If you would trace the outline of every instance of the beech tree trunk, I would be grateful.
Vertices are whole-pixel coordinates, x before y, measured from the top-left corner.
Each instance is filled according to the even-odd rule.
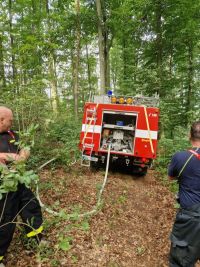
[[[157,33],[156,42],[156,49],[157,53],[156,55],[157,71],[158,83],[158,87],[156,91],[161,97],[163,93],[162,86],[162,73],[163,75],[162,66],[162,57],[163,53],[162,42],[162,6],[161,0],[157,0],[156,3],[156,35]]]
[[[14,48],[14,37],[12,32],[13,30],[13,24],[12,19],[13,21],[12,8],[12,0],[9,0],[8,7],[9,5],[8,13],[9,11],[9,19],[10,35],[10,39],[11,55],[12,72],[12,81],[14,85],[15,89],[16,87],[15,93],[18,94],[19,92],[19,87],[17,77],[16,61],[15,57]]]
[[[3,49],[3,39],[1,33],[0,35],[0,86],[1,88],[6,86],[6,81],[5,77],[4,64]]]
[[[189,43],[188,46],[188,76],[187,74],[188,78],[188,88],[186,101],[187,101],[186,111],[188,112],[189,111],[192,109],[192,105],[191,102],[192,98],[193,82],[194,69],[193,62],[193,49],[192,44]],[[187,123],[189,123],[189,118],[187,115]]]
[[[80,55],[80,0],[75,0],[76,21],[76,37],[75,46],[74,65],[74,72],[73,70],[74,75],[73,79],[74,79],[73,85],[74,105],[74,111],[76,118],[78,115],[78,100],[79,82],[79,73]]]
[[[50,94],[52,106],[53,113],[56,115],[58,112],[58,100],[57,83],[56,65],[56,62],[55,57],[53,49],[50,49],[48,55],[48,74],[49,78]],[[49,14],[49,5],[48,0],[46,0],[46,10],[48,16]],[[50,32],[51,27],[52,27],[48,17],[48,29]],[[47,40],[50,42],[51,42],[51,40]]]
[[[106,83],[106,68],[105,53],[106,49],[105,45],[104,32],[103,18],[102,11],[102,7],[101,0],[96,0],[96,4],[98,21],[98,36],[99,54],[100,73],[100,94],[104,94],[105,93]]]

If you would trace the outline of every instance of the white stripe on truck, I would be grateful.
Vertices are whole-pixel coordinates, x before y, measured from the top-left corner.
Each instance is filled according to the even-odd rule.
[[[157,140],[157,138],[158,132],[156,131],[150,131],[150,137],[149,134],[148,130],[142,130],[136,129],[135,133],[135,137],[140,138],[148,138],[148,139],[150,138],[156,140]]]
[[[102,130],[102,129],[101,125],[96,125],[82,124],[82,132],[94,133],[98,133],[100,134]],[[149,134],[148,130],[144,130],[136,129],[135,133],[135,137],[140,138],[149,138]],[[150,131],[150,135],[151,139],[156,140],[157,140],[157,138],[158,132],[156,131]]]
[[[96,126],[87,124],[82,124],[82,132],[95,133],[101,133],[102,127],[99,125],[94,125]]]

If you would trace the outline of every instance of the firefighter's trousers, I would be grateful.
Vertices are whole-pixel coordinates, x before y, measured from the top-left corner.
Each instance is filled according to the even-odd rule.
[[[196,262],[200,259],[200,204],[198,204],[193,206],[189,209],[180,209],[177,214],[170,238],[171,240],[171,245],[169,261],[170,262],[169,267],[194,267]]]
[[[17,192],[10,192],[4,195],[3,199],[0,200],[0,257],[4,256],[9,246],[13,236],[16,224],[17,219],[17,215],[21,216],[23,223],[25,223],[25,230],[29,238],[38,234],[42,231],[42,217],[41,208],[38,201],[30,189],[29,189],[23,184],[19,184]]]

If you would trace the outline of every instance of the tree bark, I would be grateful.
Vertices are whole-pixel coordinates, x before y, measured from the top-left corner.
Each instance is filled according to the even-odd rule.
[[[103,0],[101,0],[102,6],[102,10],[103,26],[104,44],[105,44],[104,49],[105,67],[105,88],[107,91],[110,87],[110,63],[109,54],[110,48],[112,44],[112,38],[110,42],[108,36],[107,18],[106,14],[105,1]]]
[[[102,9],[101,0],[96,0],[97,15],[98,21],[98,36],[99,54],[100,72],[100,94],[104,94],[105,93],[106,83],[106,67],[105,56],[105,52],[106,48],[105,47],[104,30],[103,20]]]
[[[12,19],[13,21],[12,10],[12,0],[9,0],[9,9],[8,7],[9,17],[10,39],[11,54],[12,70],[12,81],[16,87],[15,93],[18,93],[19,91],[19,87],[17,78],[17,74],[16,63],[15,55],[13,51],[14,51],[14,39],[12,31],[13,31],[13,26]]]
[[[163,54],[162,41],[162,19],[161,21],[162,15],[162,4],[161,0],[157,0],[156,3],[156,35],[157,33],[156,42],[156,59],[157,69],[158,85],[158,86],[157,92],[161,97],[163,93],[162,90],[162,72],[163,74],[162,67],[162,58]]]
[[[128,61],[127,63],[126,47],[126,43],[125,36],[123,36],[123,83],[126,81],[127,77],[127,65]]]
[[[0,86],[1,88],[6,86],[6,81],[5,77],[4,64],[3,48],[3,38],[1,33],[0,35]]]
[[[57,115],[58,111],[58,101],[57,84],[56,66],[56,62],[54,53],[53,49],[49,49],[48,60],[48,68],[50,91],[51,100],[53,113],[56,115]],[[46,12],[48,16],[49,14],[49,5],[48,0],[46,0]],[[51,28],[51,23],[48,17],[48,29],[50,32]],[[48,40],[49,43],[51,43],[51,40]]]
[[[91,94],[92,92],[91,76],[90,64],[89,60],[88,45],[86,42],[86,50],[87,64],[87,70],[88,84],[89,93]]]
[[[193,61],[193,49],[192,44],[189,43],[188,46],[188,83],[187,100],[186,98],[187,103],[186,110],[187,112],[191,110],[192,107],[191,106],[192,97],[193,81],[194,70]],[[187,115],[187,123],[189,123],[189,118]]]
[[[79,72],[80,54],[80,0],[75,0],[76,19],[76,37],[75,52],[74,61],[75,59],[74,70],[74,84],[73,88],[74,100],[74,111],[76,118],[78,115],[78,99],[79,81]]]
[[[52,108],[55,115],[56,114],[58,113],[58,103],[57,86],[57,76],[56,74],[55,59],[51,52],[48,57],[49,59],[49,64],[48,68],[49,74],[50,79],[49,80],[51,95]]]

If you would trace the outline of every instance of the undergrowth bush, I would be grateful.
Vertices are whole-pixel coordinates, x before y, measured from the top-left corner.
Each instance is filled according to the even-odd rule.
[[[78,147],[80,133],[81,127],[81,120],[77,119],[77,121],[73,116],[69,117],[65,114],[60,116],[55,120],[49,120],[46,125],[42,125],[38,130],[37,134],[35,138],[35,145],[32,151],[32,153],[29,161],[29,165],[33,167],[38,167],[52,158],[56,158],[56,161],[52,164],[58,164],[67,165],[75,160],[79,158],[80,154]]]
[[[157,167],[160,168],[166,169],[174,153],[179,151],[188,149],[190,146],[188,135],[188,132],[184,129],[186,128],[178,127],[174,129],[174,139],[171,139],[163,137],[159,140],[158,147],[158,153],[156,162],[155,162]]]
[[[182,127],[178,127],[174,129],[174,139],[171,139],[163,137],[160,139],[158,147],[157,160],[156,158],[155,165],[156,169],[158,172],[161,179],[164,183],[169,185],[172,192],[177,192],[178,188],[177,182],[175,181],[174,181],[169,184],[168,180],[167,173],[168,166],[174,153],[184,150],[188,149],[190,147],[188,131],[184,128]]]

